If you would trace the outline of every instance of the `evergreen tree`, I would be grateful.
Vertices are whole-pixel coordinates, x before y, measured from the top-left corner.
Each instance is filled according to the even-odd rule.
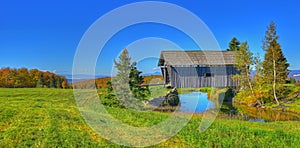
[[[132,65],[130,72],[129,79],[130,77],[130,83],[129,81],[130,87],[130,89],[134,97],[140,100],[145,100],[148,94],[149,96],[150,92],[150,91],[148,87],[145,87],[141,86],[144,81],[144,78],[141,76],[140,75],[142,72],[138,70],[137,70],[135,61]]]
[[[56,88],[62,88],[62,84],[61,86],[62,81],[60,77],[57,77],[56,82]]]
[[[106,106],[113,107],[123,108],[124,107],[121,103],[116,96],[113,91],[112,83],[111,81],[107,81],[106,84],[106,88],[105,86],[106,94],[105,92],[102,96],[101,94],[100,100],[101,98],[101,103]]]
[[[114,61],[115,65],[115,66],[118,70],[118,72],[116,76],[113,80],[113,88],[115,91],[116,95],[120,101],[124,106],[129,107],[134,109],[138,109],[142,107],[141,99],[143,101],[150,92],[148,88],[149,87],[143,87],[141,86],[143,82],[143,77],[139,75],[142,73],[136,69],[136,64],[135,62],[131,63],[131,59],[128,54],[128,50],[124,49],[120,56],[118,61]]]
[[[118,61],[114,60],[115,67],[118,71],[116,77],[112,80],[113,88],[115,91],[117,97],[124,106],[132,108],[137,108],[135,107],[136,101],[132,97],[129,84],[130,80],[129,76],[131,69],[131,58],[129,57],[127,49],[124,49],[119,57]]]
[[[101,95],[100,99],[101,97],[101,103],[106,106],[113,107],[117,107],[122,108],[124,107],[121,103],[116,96],[113,91],[112,83],[111,81],[107,81],[106,84],[106,88],[105,86],[106,93],[105,93],[102,95]]]
[[[229,51],[239,51],[240,47],[240,42],[238,41],[236,37],[233,37],[229,44],[229,49],[226,50]]]
[[[50,88],[55,88],[56,86],[56,84],[54,76],[55,75],[51,75],[50,80]]]
[[[276,31],[276,27],[274,22],[271,22],[268,28],[267,29],[263,43],[263,48],[265,51],[265,58],[263,64],[262,63],[263,68],[264,80],[265,80],[267,84],[272,84],[273,86],[273,95],[275,100],[278,105],[280,104],[277,97],[276,91],[276,87],[278,83],[285,83],[286,80],[289,73],[288,70],[289,65],[283,53],[280,45],[277,40],[278,40],[279,36],[277,36]]]
[[[36,85],[37,88],[41,88],[44,87],[44,79],[42,74],[40,74]]]
[[[106,83],[106,87],[107,93],[112,93],[113,91],[113,89],[111,81],[107,81]]]

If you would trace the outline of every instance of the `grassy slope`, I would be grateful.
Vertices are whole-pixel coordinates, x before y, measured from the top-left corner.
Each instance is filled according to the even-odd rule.
[[[118,146],[104,139],[103,139],[87,126],[81,117],[79,112],[73,99],[72,90],[44,89],[0,89],[0,147],[31,146],[53,147],[56,146],[60,147],[105,146]],[[250,147],[254,146],[261,147],[281,147],[286,146],[295,147],[300,145],[300,126],[299,122],[254,123],[230,120],[217,119],[209,129],[203,133],[199,133],[197,129],[201,121],[201,117],[196,116],[192,118],[189,124],[174,137],[158,146],[187,147],[230,147],[237,146]],[[167,114],[151,112],[152,113],[133,113],[132,111],[124,109],[114,109],[110,108],[109,111],[119,118],[123,118],[124,122],[137,126],[144,126],[153,124],[168,118]]]

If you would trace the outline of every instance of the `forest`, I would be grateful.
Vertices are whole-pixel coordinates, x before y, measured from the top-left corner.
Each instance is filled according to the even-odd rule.
[[[37,69],[33,69],[29,70],[26,68],[18,68],[20,69],[6,67],[8,68],[1,68],[0,71],[0,87],[3,88],[54,88],[68,88],[68,83],[66,77],[62,76],[46,71],[41,71]]]

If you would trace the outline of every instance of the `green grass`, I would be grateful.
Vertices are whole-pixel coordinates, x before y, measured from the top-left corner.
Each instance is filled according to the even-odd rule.
[[[149,89],[151,94],[150,95],[148,98],[151,99],[151,98],[155,98],[166,95],[168,91],[169,93],[170,89],[165,88],[167,87],[161,86],[150,86]]]
[[[287,110],[293,112],[300,113],[300,99],[297,99],[295,100],[291,103],[286,103],[285,105],[289,107],[288,109],[287,107]]]
[[[74,101],[72,90],[50,89],[0,89],[0,147],[93,147],[119,147],[119,146],[104,139],[90,128],[85,122],[81,116]],[[300,145],[300,122],[284,122],[262,123],[254,123],[232,120],[217,119],[208,130],[203,133],[198,132],[198,127],[202,119],[200,115],[195,115],[186,127],[185,127],[174,137],[154,147],[296,147]],[[136,112],[126,109],[108,108],[109,112],[125,123],[136,126],[148,126],[156,124],[168,118],[169,114],[154,112]]]

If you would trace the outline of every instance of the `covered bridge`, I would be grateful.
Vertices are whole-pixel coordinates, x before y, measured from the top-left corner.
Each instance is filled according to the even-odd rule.
[[[188,88],[211,87],[219,87],[236,86],[237,82],[233,81],[232,76],[238,73],[237,69],[234,67],[235,57],[235,51],[213,51],[203,50],[205,51],[197,50],[193,51],[162,51],[160,57],[158,64],[161,68],[164,81],[165,85],[168,85],[172,87],[183,88]]]

